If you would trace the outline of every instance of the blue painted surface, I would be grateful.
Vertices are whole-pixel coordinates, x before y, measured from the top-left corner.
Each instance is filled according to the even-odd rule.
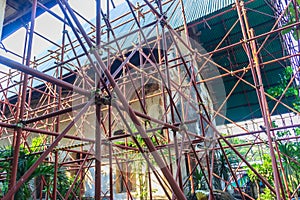
[[[13,33],[22,27],[24,27],[30,20],[31,16],[31,12],[29,12],[29,13],[23,16],[12,23],[9,24],[3,27],[2,36],[2,40],[6,38]],[[48,8],[52,8],[55,4],[56,6],[56,1],[54,0],[47,3],[44,5]],[[37,17],[44,13],[45,11],[42,9],[38,7],[37,10],[36,15]]]

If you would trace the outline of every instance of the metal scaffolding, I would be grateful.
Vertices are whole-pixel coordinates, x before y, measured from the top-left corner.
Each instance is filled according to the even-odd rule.
[[[52,183],[41,182],[40,191],[46,184],[53,184],[52,194],[48,194],[50,199],[67,199],[74,193],[75,183],[79,181],[83,189],[89,170],[93,169],[92,180],[94,192],[94,199],[116,199],[114,190],[124,190],[127,199],[134,199],[131,172],[132,165],[143,162],[137,173],[144,173],[148,199],[154,199],[154,181],[159,185],[165,199],[187,199],[185,191],[189,190],[194,194],[195,182],[193,175],[197,169],[201,171],[209,192],[209,199],[215,199],[213,182],[217,179],[222,182],[223,188],[231,187],[243,199],[255,199],[244,191],[239,180],[243,166],[255,172],[261,181],[279,199],[292,199],[300,186],[294,192],[289,192],[286,177],[279,174],[282,169],[281,153],[278,147],[278,142],[284,140],[295,140],[300,136],[292,136],[281,139],[275,136],[276,131],[299,127],[297,123],[273,127],[272,120],[276,108],[280,106],[298,115],[298,111],[289,104],[284,101],[285,94],[298,77],[299,67],[299,52],[290,50],[285,51],[286,40],[292,35],[281,35],[282,31],[299,26],[299,18],[291,24],[283,25],[290,6],[299,7],[296,1],[267,1],[275,9],[273,29],[257,35],[248,20],[248,6],[256,1],[234,1],[220,12],[194,22],[188,22],[185,8],[189,1],[179,0],[160,0],[156,1],[144,0],[137,4],[129,0],[124,0],[122,5],[127,11],[114,18],[110,17],[115,1],[96,1],[95,19],[90,21],[71,7],[67,0],[56,0],[64,17],[58,15],[36,0],[32,0],[31,20],[27,27],[24,51],[24,55],[14,55],[23,59],[22,64],[0,55],[0,63],[10,68],[9,72],[0,78],[1,102],[0,140],[13,146],[13,157],[6,159],[11,159],[11,174],[0,175],[4,179],[9,178],[9,191],[4,195],[3,200],[13,199],[16,192],[27,180],[39,165],[46,162],[54,164],[54,178]],[[241,82],[256,93],[263,122],[262,130],[252,131],[227,117],[223,111],[236,88]],[[226,32],[212,51],[204,52],[196,48],[191,38],[194,28],[201,25],[210,28],[210,21],[229,13],[234,13],[235,23]],[[271,63],[294,63],[294,74],[280,98],[276,98],[267,93],[261,69]],[[42,8],[61,23],[63,28],[60,42],[53,41],[35,32],[36,7]],[[44,135],[44,149],[35,163],[17,180],[19,153],[21,147],[30,150],[29,140],[40,135]],[[262,146],[271,155],[274,186],[251,165],[250,151],[258,146]],[[236,48],[242,48],[247,57],[246,66],[239,66],[229,69],[214,61],[214,55],[230,53],[237,57]],[[232,78],[235,82],[222,100],[218,99],[218,105],[212,100],[213,92],[206,85],[217,79],[227,78]],[[57,189],[57,177],[58,169],[63,166],[72,172],[75,178],[73,183],[63,198]],[[266,60],[261,53],[269,40],[280,40],[286,55]],[[32,43],[35,36],[41,37],[55,46],[46,54],[38,58],[32,55]],[[230,170],[230,181],[225,180],[214,171],[217,150],[223,155]],[[218,130],[217,118],[221,118],[241,130],[231,135],[225,135]],[[227,38],[238,26],[243,36],[240,41],[228,43]],[[203,77],[201,73],[205,66],[213,66],[221,73],[210,77]],[[232,144],[230,139],[248,136],[249,140],[242,144]],[[239,162],[236,166],[231,166],[227,150],[231,151]],[[171,22],[176,16],[181,18],[183,23],[175,28]],[[239,152],[240,147],[248,148],[246,154]],[[269,101],[275,102],[275,106],[269,107]],[[252,77],[251,81],[244,79],[246,75]],[[103,170],[107,179],[103,180]],[[297,43],[291,42],[289,48]],[[80,195],[76,199],[83,199]]]

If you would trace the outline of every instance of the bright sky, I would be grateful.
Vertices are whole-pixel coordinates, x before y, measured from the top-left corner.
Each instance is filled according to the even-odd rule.
[[[36,19],[35,26],[35,31],[40,34],[55,42],[59,42],[62,36],[63,24],[57,19],[48,13],[46,12],[40,16]],[[4,40],[2,42],[6,49],[15,53],[19,55],[23,55],[24,44],[25,38],[25,32],[26,32],[25,28],[22,28],[17,31]],[[86,1],[78,0],[69,0],[70,6],[87,19],[91,19],[95,17],[96,4],[96,0],[84,0]],[[54,45],[36,35],[34,35],[33,45],[32,56],[37,56],[41,53],[50,48]],[[7,53],[2,49],[0,49],[0,54],[6,57],[16,61],[21,62],[21,59],[11,54]],[[62,12],[60,10],[59,6],[54,6],[51,10],[63,18]],[[115,6],[125,1],[123,0],[114,0]],[[7,72],[8,68],[0,65],[1,71]],[[103,3],[102,7],[105,12],[106,7]],[[82,21],[83,24],[87,23]],[[0,77],[4,75],[0,74]],[[102,1],[103,2],[107,1]]]

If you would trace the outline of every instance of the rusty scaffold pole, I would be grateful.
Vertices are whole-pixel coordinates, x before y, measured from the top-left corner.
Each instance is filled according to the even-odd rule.
[[[95,57],[99,65],[108,79],[116,94],[120,101],[123,105],[125,109],[128,113],[136,128],[139,132],[148,148],[154,158],[160,169],[166,178],[169,183],[171,188],[172,188],[174,194],[180,199],[186,199],[186,198],[182,191],[178,186],[176,182],[159,154],[156,149],[151,140],[150,140],[141,124],[136,115],[128,103],[126,99],[119,88],[114,79],[99,55],[99,52],[93,49],[93,45],[91,41],[83,29],[68,3],[68,2],[64,1],[63,2],[76,24],[88,45],[91,50],[91,52]],[[147,157],[145,157],[145,158],[147,162],[149,161]]]
[[[14,153],[12,158],[6,158],[13,161],[9,190],[3,199],[13,199],[15,193],[41,163],[46,162],[54,164],[54,178],[52,183],[46,183],[44,179],[41,184],[41,191],[46,184],[53,184],[52,194],[47,194],[51,199],[68,198],[75,192],[77,180],[82,187],[88,169],[95,169],[93,184],[95,199],[109,198],[114,200],[117,181],[121,182],[127,199],[133,199],[135,195],[131,189],[130,164],[141,159],[145,165],[147,182],[147,198],[153,199],[155,188],[153,180],[156,179],[167,199],[186,199],[184,191],[187,187],[191,187],[191,193],[195,195],[196,181],[193,175],[197,169],[202,172],[204,181],[209,191],[209,199],[214,199],[214,180],[220,180],[225,186],[225,190],[234,183],[233,190],[241,195],[242,199],[253,198],[245,193],[238,180],[243,163],[276,195],[277,200],[293,198],[297,190],[290,193],[285,175],[281,177],[278,167],[283,168],[280,156],[286,156],[278,148],[278,142],[299,139],[300,135],[274,139],[274,131],[297,127],[299,123],[275,128],[271,126],[271,116],[280,104],[292,112],[299,113],[283,102],[284,95],[297,76],[293,75],[280,98],[276,99],[265,92],[260,67],[299,56],[299,52],[266,61],[260,61],[259,53],[272,35],[300,24],[299,20],[293,24],[278,28],[278,24],[288,6],[285,7],[270,31],[257,35],[249,25],[244,5],[251,5],[251,1],[243,2],[236,0],[234,6],[208,18],[189,24],[186,18],[185,1],[180,0],[152,1],[144,0],[135,6],[130,0],[123,1],[128,11],[112,19],[111,6],[115,7],[113,1],[96,0],[95,23],[86,19],[70,6],[67,0],[57,0],[64,17],[58,15],[41,3],[33,0],[32,15],[29,30],[26,34],[28,41],[24,51],[26,55],[25,65],[0,55],[0,63],[18,71],[10,72],[8,77],[0,79],[0,88],[3,95],[1,111],[3,119],[0,123],[2,133],[14,133],[13,141]],[[244,84],[256,92],[264,124],[263,130],[251,131],[221,112],[240,84]],[[206,53],[200,53],[194,49],[189,40],[190,30],[200,25],[209,25],[208,21],[224,15],[235,11],[238,17],[213,49]],[[27,136],[31,133],[46,135],[51,142],[44,152],[39,152],[40,157],[21,178],[17,181],[18,155],[22,142],[29,148]],[[217,110],[205,104],[199,86],[221,78],[232,77],[236,80]],[[34,31],[35,14],[37,5],[63,24],[62,42],[59,44]],[[269,151],[271,156],[275,188],[270,182],[251,166],[249,155],[255,146],[267,142],[259,136],[266,132]],[[229,70],[211,59],[218,53],[233,53],[236,47],[244,48],[249,64],[242,69],[236,68]],[[31,59],[32,41],[34,34],[57,47],[40,58]],[[64,197],[58,191],[58,173],[61,166],[75,174],[75,179]],[[223,118],[240,130],[233,135],[224,136],[218,131],[214,121],[218,117]],[[230,173],[228,180],[214,172],[217,151],[223,154]],[[180,10],[183,20],[183,26],[175,30],[170,24],[167,14],[174,15],[173,10],[165,9],[169,3]],[[148,100],[152,98],[160,98],[162,113],[161,118],[153,117],[150,113]],[[207,64],[211,64],[224,73],[201,79],[196,78],[201,75],[201,71]],[[85,121],[91,126],[88,118],[89,112],[93,112],[95,124],[92,138],[85,137],[84,126]],[[237,26],[239,22],[244,40],[237,42],[224,44]],[[8,97],[9,90],[20,86],[20,95],[15,105]],[[225,150],[231,150],[240,161],[237,167],[230,165],[229,156]],[[147,82],[158,82],[158,91],[152,94],[147,94]],[[254,140],[238,144],[232,144],[229,139],[250,136]],[[41,94],[37,108],[30,108],[34,92]],[[49,68],[43,71],[37,70],[36,66],[41,66],[49,60],[56,62]],[[78,85],[65,81],[72,76],[83,78],[82,83]],[[117,29],[130,24],[130,30],[119,37]],[[106,192],[101,171],[108,169],[108,180]],[[124,47],[124,41],[133,36],[137,36],[130,47]],[[34,87],[33,80],[45,83],[46,90]],[[213,139],[216,144],[200,149],[195,148],[198,143],[211,144]],[[269,112],[267,97],[276,102],[275,107]],[[143,17],[150,15],[156,20],[142,24]],[[199,131],[191,131],[185,127],[190,124],[199,126]],[[189,111],[197,112],[197,119],[187,119]],[[91,26],[91,33],[84,29],[80,19]],[[9,83],[21,73],[23,74],[20,83]],[[161,144],[157,138],[158,130],[167,142]],[[121,135],[114,134],[120,123],[124,129]],[[61,149],[58,143],[64,139],[69,146]],[[251,70],[254,83],[246,79],[247,72]],[[177,72],[180,80],[172,80],[171,73]],[[216,136],[210,139],[206,133],[209,128]],[[241,154],[237,148],[247,147],[247,154]],[[72,143],[87,142],[76,149]],[[68,134],[77,121],[75,134]],[[72,160],[66,158],[72,154],[80,155]],[[120,171],[120,176],[114,179],[114,170]],[[7,111],[15,116],[4,119]],[[133,57],[138,57],[139,65],[132,62]],[[257,42],[260,38],[265,40],[258,48]],[[185,91],[194,91],[195,95],[191,97]],[[56,71],[56,75],[47,75],[50,70]],[[113,64],[120,62],[115,72]],[[134,97],[129,96],[128,84]],[[140,156],[130,157],[131,151]],[[202,65],[194,68],[202,58]],[[63,70],[67,70],[69,74],[64,77]],[[183,164],[188,166],[184,175]],[[106,14],[101,4],[106,4]],[[67,27],[72,28],[72,33],[68,33]],[[117,144],[120,140],[125,141],[123,145]],[[88,70],[93,71],[93,75],[88,74]],[[68,51],[74,56],[69,58]],[[127,74],[119,77],[118,73]],[[296,1],[290,0],[287,4],[292,3]],[[73,111],[79,114],[72,116]],[[174,53],[174,58],[168,55]],[[180,102],[187,103],[179,106]],[[135,145],[130,146],[129,141]],[[67,126],[62,125],[63,121]]]
[[[10,191],[16,187],[17,176],[19,157],[20,148],[23,131],[22,128],[23,124],[23,120],[25,112],[25,105],[27,97],[27,93],[28,75],[29,74],[25,73],[23,75],[23,83],[21,88],[20,86],[21,95],[19,99],[20,103],[19,106],[19,110],[16,122],[19,126],[16,126],[16,130],[14,131],[13,154],[13,158],[11,174],[9,186]],[[28,41],[26,57],[26,67],[30,68],[30,62],[31,58],[32,48],[34,29],[36,13],[37,4],[37,0],[34,0],[33,3],[31,16],[30,29],[28,35]],[[13,195],[9,198],[12,200],[14,199],[14,195]]]
[[[272,167],[273,171],[275,188],[275,192],[277,200],[285,199],[284,189],[282,186],[277,163],[275,152],[273,144],[274,133],[271,132],[272,124],[269,111],[268,105],[266,99],[263,82],[262,81],[258,55],[257,53],[255,40],[251,40],[249,44],[248,38],[250,39],[254,37],[253,29],[250,28],[247,20],[246,11],[244,7],[244,2],[236,0],[236,8],[239,18],[242,32],[243,36],[244,47],[248,57],[255,86],[256,91],[264,122],[265,127],[264,127],[266,135],[267,133],[269,147],[272,161]]]

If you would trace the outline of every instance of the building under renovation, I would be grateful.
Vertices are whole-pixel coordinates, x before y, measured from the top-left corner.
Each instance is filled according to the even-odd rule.
[[[299,88],[300,0],[95,0],[22,0],[0,0],[0,116],[0,198],[4,200],[19,199],[141,199],[215,200],[228,199],[273,199],[280,200],[297,199],[300,194],[300,124],[299,117],[300,105]]]

